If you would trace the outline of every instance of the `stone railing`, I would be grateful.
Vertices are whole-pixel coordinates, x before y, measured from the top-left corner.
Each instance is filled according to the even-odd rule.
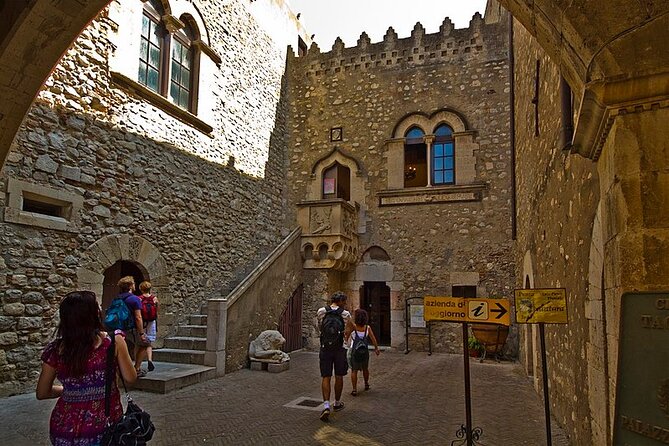
[[[301,246],[303,265],[304,269],[331,269],[346,271],[355,263],[358,256],[358,236],[356,230],[357,226],[358,204],[353,205],[342,199],[328,199],[322,200],[304,201],[298,204],[298,223],[302,229]]]
[[[280,316],[287,302],[295,290],[302,282],[302,267],[299,253],[301,229],[296,228],[225,298],[209,299],[207,306],[207,337],[205,359],[205,365],[217,368],[217,375],[243,368],[247,362],[249,343],[265,330],[277,328]]]

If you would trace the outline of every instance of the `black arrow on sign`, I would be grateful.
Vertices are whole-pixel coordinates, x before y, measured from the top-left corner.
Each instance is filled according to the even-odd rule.
[[[499,313],[495,318],[495,319],[499,319],[503,317],[507,312],[506,308],[503,307],[500,303],[496,302],[494,303],[497,305],[498,309],[491,309],[490,312],[493,313]]]

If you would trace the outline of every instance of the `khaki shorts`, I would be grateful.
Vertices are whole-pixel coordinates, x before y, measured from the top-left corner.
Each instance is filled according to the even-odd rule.
[[[147,347],[151,345],[148,340],[142,340],[137,329],[132,329],[126,333],[126,340],[130,343],[141,348]]]

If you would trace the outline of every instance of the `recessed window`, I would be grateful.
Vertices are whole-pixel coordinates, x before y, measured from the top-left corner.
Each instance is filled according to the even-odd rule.
[[[139,66],[138,81],[150,89],[158,93],[162,93],[161,88],[161,73],[164,69],[164,64],[162,58],[163,53],[162,49],[166,33],[160,21],[162,13],[162,6],[160,2],[152,1],[147,3],[142,18],[142,29],[140,45],[140,61]]]
[[[156,0],[150,0],[145,3],[143,11],[139,61],[138,82],[156,93],[168,98],[172,103],[192,113],[196,113],[196,93],[197,87],[199,54],[193,42],[200,39],[194,20],[186,14],[179,19],[166,15],[161,2]],[[169,28],[172,32],[167,32],[165,21],[172,24]]]
[[[74,232],[78,232],[79,214],[83,205],[83,196],[63,190],[28,182],[9,178],[7,185],[8,200],[4,213],[4,222]]]
[[[404,158],[404,187],[423,187],[427,185],[427,147],[424,140],[424,132],[421,128],[414,126],[407,131],[405,135]]]
[[[170,96],[173,102],[183,108],[189,109],[191,90],[191,73],[192,59],[191,50],[188,44],[175,38],[173,42],[171,66],[172,65],[171,73]]]
[[[350,169],[335,161],[335,164],[327,169],[323,172],[323,180],[322,197],[326,199],[329,198],[341,198],[345,200],[350,200]]]
[[[24,196],[22,210],[26,212],[30,212],[32,213],[55,217],[64,217],[64,207],[61,205],[46,202],[33,199],[25,198]]]
[[[445,125],[440,125],[435,131],[435,140],[432,152],[432,184],[437,185],[455,184],[455,162],[453,132],[449,126]]]
[[[452,297],[471,298],[477,298],[476,292],[477,290],[477,286],[463,285],[452,285]]]

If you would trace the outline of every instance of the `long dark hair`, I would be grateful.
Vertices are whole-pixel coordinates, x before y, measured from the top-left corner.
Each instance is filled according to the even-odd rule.
[[[80,376],[84,374],[87,362],[95,344],[98,333],[103,329],[100,308],[97,302],[95,293],[88,291],[77,291],[68,293],[62,301],[59,309],[60,321],[57,332],[57,347],[68,375],[73,376]]]

